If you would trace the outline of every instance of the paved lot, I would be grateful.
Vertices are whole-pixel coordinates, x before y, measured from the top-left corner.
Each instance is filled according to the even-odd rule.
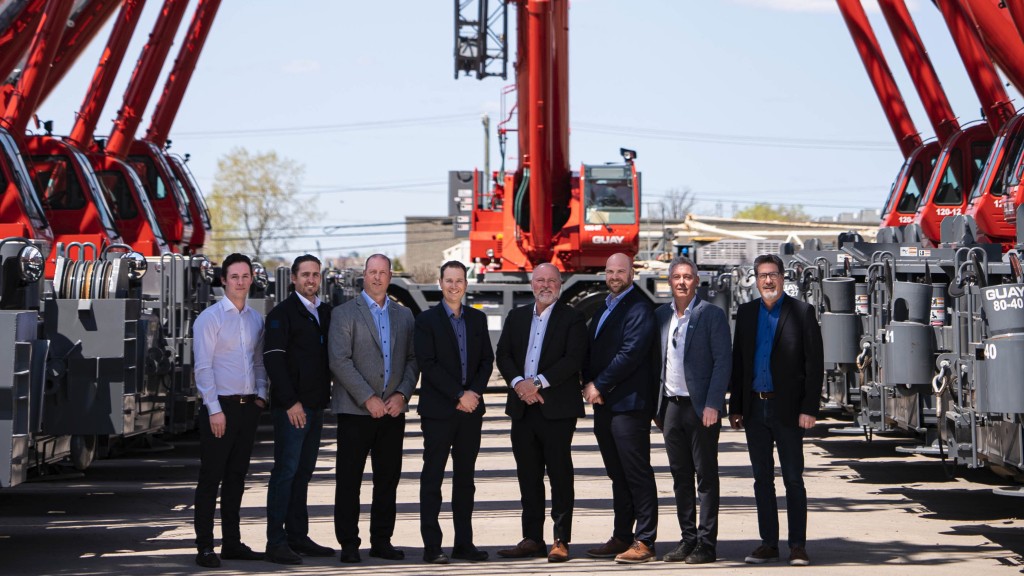
[[[844,423],[828,420],[813,430],[807,448],[807,479],[810,502],[808,551],[813,565],[800,571],[812,574],[851,575],[874,571],[878,574],[1024,574],[1024,500],[993,495],[992,488],[1005,484],[989,472],[960,470],[951,479],[938,460],[922,456],[899,456],[893,448],[909,440],[830,435],[826,428]],[[308,559],[302,567],[284,567],[262,562],[225,561],[220,573],[468,574],[602,574],[681,571],[697,574],[776,574],[795,570],[787,565],[746,566],[741,559],[759,543],[744,434],[725,430],[721,440],[722,504],[718,563],[698,568],[657,562],[631,567],[586,558],[582,551],[607,539],[611,530],[610,484],[604,474],[589,418],[580,422],[574,449],[577,494],[571,562],[554,566],[541,559],[509,561],[493,559],[496,550],[519,541],[519,498],[502,396],[490,395],[477,477],[476,544],[491,552],[492,560],[479,564],[455,563],[447,567],[428,566],[419,560],[422,552],[418,529],[418,477],[422,452],[418,421],[410,415],[395,545],[406,550],[408,560],[396,563],[367,558],[360,565],[340,565],[335,558]],[[198,465],[197,436],[176,439],[174,450],[135,454],[98,462],[82,477],[31,483],[0,492],[0,574],[195,574],[191,505]],[[272,458],[272,437],[268,419],[260,430],[243,507],[243,539],[257,550],[265,544],[264,505]],[[324,544],[337,547],[333,534],[334,425],[325,430],[325,440],[310,497],[311,537]],[[673,548],[678,538],[670,476],[660,434],[651,437],[661,505],[659,555]],[[367,541],[370,470],[366,471],[363,495],[363,536]],[[451,546],[450,509],[441,512],[446,548]]]

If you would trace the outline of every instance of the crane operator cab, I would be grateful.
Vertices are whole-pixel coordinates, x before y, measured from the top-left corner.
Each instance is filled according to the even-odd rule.
[[[617,252],[635,254],[638,248],[639,196],[639,177],[632,162],[620,164],[583,165],[582,170],[583,205],[584,221],[580,240],[581,252],[586,260],[594,262],[582,263],[583,267],[602,266],[607,257]]]

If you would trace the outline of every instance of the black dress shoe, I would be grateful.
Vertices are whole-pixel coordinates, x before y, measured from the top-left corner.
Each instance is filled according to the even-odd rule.
[[[265,555],[262,553],[254,551],[244,544],[236,544],[238,545],[226,546],[222,546],[221,551],[221,557],[226,560],[263,560]]]
[[[685,558],[685,564],[702,564],[715,562],[717,558],[715,549],[711,547],[701,544],[696,547],[692,553]]]
[[[348,547],[344,547],[340,553],[340,563],[357,563],[361,562],[361,558],[358,547],[353,546]]]
[[[426,549],[423,556],[423,560],[428,563],[437,564],[449,564],[449,557],[440,549]]]
[[[304,563],[302,559],[287,543],[275,546],[267,546],[264,560],[274,563],[288,565],[295,565]]]
[[[472,562],[478,562],[487,560],[489,556],[488,552],[480,550],[472,544],[455,547],[451,556],[454,559],[466,560]]]
[[[332,557],[334,553],[334,549],[324,546],[318,544],[307,537],[305,539],[291,542],[287,545],[296,553],[301,555],[313,557]]]
[[[202,567],[211,568],[216,568],[221,566],[221,561],[211,548],[199,552],[195,559],[196,564]]]
[[[403,551],[394,547],[390,542],[383,542],[379,544],[372,545],[369,554],[370,557],[375,557],[387,560],[402,560],[406,557]]]
[[[686,560],[689,555],[697,548],[696,542],[681,542],[677,548],[667,553],[662,557],[662,561],[667,562],[680,562]]]

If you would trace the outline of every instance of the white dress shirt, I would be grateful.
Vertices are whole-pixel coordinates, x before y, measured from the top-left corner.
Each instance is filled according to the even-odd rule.
[[[549,305],[541,314],[537,315],[537,308],[535,303],[532,316],[530,335],[524,369],[524,375],[514,379],[510,385],[514,388],[522,379],[535,378],[541,382],[541,387],[546,388],[550,386],[544,377],[537,373],[544,338],[554,304]]]
[[[221,412],[218,396],[255,394],[266,401],[268,394],[267,378],[263,362],[263,317],[247,304],[240,312],[228,298],[224,298],[219,302],[206,308],[196,319],[193,326],[193,343],[195,379],[197,387],[205,405],[211,415]]]
[[[666,343],[665,356],[666,360],[665,369],[665,396],[690,396],[686,384],[684,365],[684,357],[686,338],[689,322],[696,299],[694,297],[680,317],[677,311],[675,302],[670,302],[673,312],[669,327],[669,337]]]
[[[322,302],[318,295],[314,295],[314,300],[312,303],[296,291],[295,293],[298,298],[305,308],[309,311],[319,324],[320,322],[318,308]]]

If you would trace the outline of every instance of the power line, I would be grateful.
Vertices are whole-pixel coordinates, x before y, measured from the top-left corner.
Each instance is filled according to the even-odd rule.
[[[663,140],[760,147],[870,151],[875,152],[892,152],[895,148],[892,143],[878,141],[790,138],[708,133],[621,126],[581,122],[577,122],[570,127],[574,131]]]
[[[313,125],[270,128],[230,129],[176,132],[173,139],[205,138],[220,138],[244,136],[279,136],[321,134],[355,131],[402,128],[416,126],[425,126],[463,120],[479,120],[479,114],[462,113],[446,115],[388,120],[380,120],[328,125]]]

